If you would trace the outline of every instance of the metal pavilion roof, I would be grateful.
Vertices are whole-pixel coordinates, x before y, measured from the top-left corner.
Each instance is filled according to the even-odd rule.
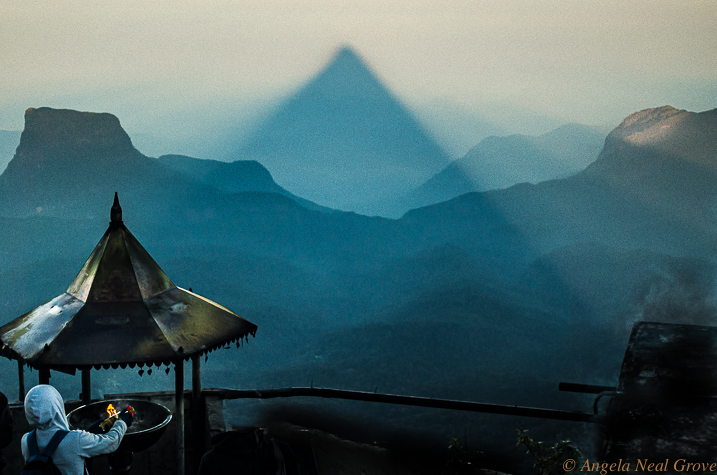
[[[121,208],[116,193],[109,227],[66,292],[20,317],[0,327],[3,355],[14,359],[23,360],[33,367],[57,370],[74,374],[76,369],[83,369],[143,364],[166,364],[204,353],[255,334],[257,326],[224,307],[204,297],[176,286],[123,224]]]

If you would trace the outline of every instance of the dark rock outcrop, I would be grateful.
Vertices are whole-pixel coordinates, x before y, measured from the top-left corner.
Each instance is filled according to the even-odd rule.
[[[0,214],[7,216],[24,216],[39,215],[69,217],[90,217],[95,215],[94,210],[101,210],[116,190],[126,203],[142,199],[150,209],[157,203],[166,202],[168,194],[183,188],[186,182],[181,176],[164,168],[136,150],[116,116],[105,113],[94,113],[44,108],[29,109],[25,113],[25,128],[15,155],[0,178]]]
[[[44,153],[49,165],[57,165],[59,160],[67,158],[67,154],[103,157],[117,156],[124,154],[136,156],[140,154],[133,146],[130,138],[122,128],[118,118],[108,113],[94,113],[55,109],[45,107],[37,109],[31,107],[25,111],[25,125],[16,157],[21,163],[25,157],[31,157],[37,166],[36,157]]]

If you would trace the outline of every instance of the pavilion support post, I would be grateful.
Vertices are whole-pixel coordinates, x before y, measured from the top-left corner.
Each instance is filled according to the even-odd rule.
[[[184,359],[179,359],[175,364],[175,411],[177,419],[176,432],[176,451],[177,460],[176,475],[185,475],[185,440],[184,407]]]
[[[193,457],[192,464],[195,471],[199,469],[199,463],[205,450],[205,427],[204,406],[202,398],[201,379],[201,355],[197,354],[192,356],[192,404],[191,408],[192,416],[192,439]]]
[[[81,383],[82,387],[81,398],[83,404],[85,405],[91,403],[91,380],[90,371],[89,367],[88,369],[81,369]]]
[[[18,359],[18,371],[19,393],[19,401],[24,403],[25,392],[24,369],[24,363],[22,359]]]
[[[51,375],[50,373],[50,369],[46,367],[40,367],[38,371],[39,373],[39,384],[50,384],[50,379]]]

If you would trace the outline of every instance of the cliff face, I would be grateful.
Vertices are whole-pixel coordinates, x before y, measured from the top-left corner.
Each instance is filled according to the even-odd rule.
[[[21,140],[21,146],[55,149],[70,149],[77,150],[90,147],[95,151],[118,151],[123,150],[129,152],[135,151],[130,138],[122,128],[117,117],[107,113],[95,113],[45,108],[28,108],[25,114],[25,126]]]
[[[717,202],[717,109],[698,113],[679,110],[668,105],[657,108],[644,110],[630,115],[614,130],[608,135],[604,148],[597,160],[578,177],[592,183],[607,186],[611,193],[633,203],[638,203],[650,210],[661,219],[671,219],[685,227],[694,227],[701,233],[713,232],[714,208]]]
[[[93,215],[94,203],[107,203],[116,191],[123,195],[141,195],[168,184],[171,173],[135,149],[127,133],[123,130],[117,117],[106,113],[94,113],[46,108],[30,109],[25,112],[25,126],[15,155],[0,178],[0,215],[11,216],[47,215],[68,217]]]
[[[668,105],[657,108],[646,109],[641,111],[636,112],[625,118],[621,124],[610,133],[610,142],[625,141],[636,144],[642,144],[654,141],[666,135],[668,131],[674,130],[673,126],[682,122],[686,118],[694,114],[684,110],[680,110]]]
[[[25,127],[15,156],[8,167],[13,173],[27,169],[37,172],[45,169],[53,170],[57,167],[75,166],[78,160],[98,162],[90,165],[107,165],[114,161],[142,157],[133,146],[130,138],[122,128],[118,119],[114,115],[103,113],[80,112],[72,110],[60,110],[48,108],[29,108],[25,114]]]
[[[591,167],[593,172],[605,173],[615,177],[636,177],[659,172],[661,168],[678,165],[685,167],[698,167],[711,172],[717,170],[717,136],[714,132],[717,128],[717,109],[699,113],[676,109],[670,106],[664,106],[659,108],[647,109],[630,115],[615,129],[608,135],[604,148],[595,164]]]

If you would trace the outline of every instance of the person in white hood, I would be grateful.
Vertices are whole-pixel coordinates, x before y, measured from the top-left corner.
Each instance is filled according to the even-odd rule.
[[[111,453],[117,449],[127,429],[126,423],[118,418],[110,431],[103,435],[97,435],[81,430],[73,430],[68,433],[56,449],[52,457],[53,461],[63,475],[85,475],[85,459],[99,455]],[[58,430],[70,430],[65,412],[64,403],[60,393],[51,385],[39,385],[32,388],[27,394],[24,404],[26,417],[30,426],[35,429],[38,447],[41,453]],[[21,444],[22,453],[25,463],[29,462],[30,455],[27,442],[28,433],[22,437]]]

